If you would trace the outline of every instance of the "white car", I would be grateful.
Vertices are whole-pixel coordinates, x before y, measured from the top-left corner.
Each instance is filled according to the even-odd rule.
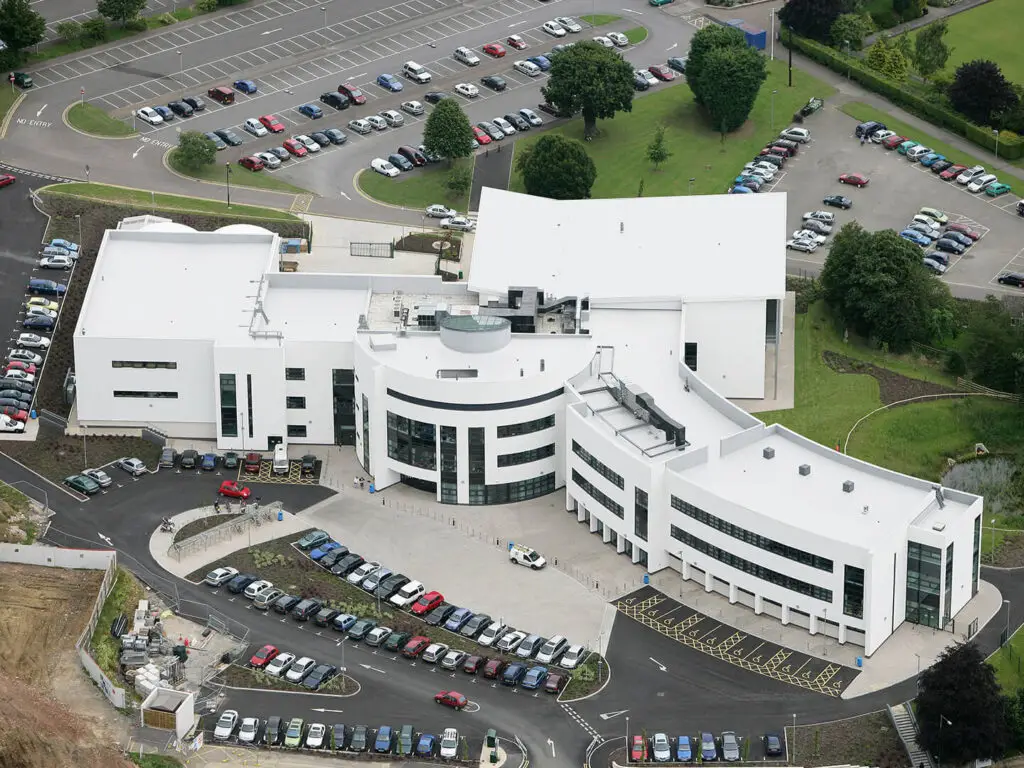
[[[369,632],[364,640],[365,644],[371,647],[378,647],[387,640],[387,639],[394,631],[389,627],[376,627]]]
[[[240,743],[255,743],[256,738],[260,728],[260,720],[257,718],[249,717],[242,719],[237,738]]]
[[[263,152],[255,155],[264,162],[267,169],[276,169],[280,167],[282,161],[276,155],[270,152]]]
[[[158,125],[164,122],[162,117],[151,107],[142,107],[134,113],[140,119],[151,125]]]
[[[73,265],[73,260],[68,256],[56,255],[54,256],[47,256],[40,259],[37,265],[43,269],[71,269]]]
[[[234,710],[225,710],[221,715],[216,724],[214,734],[215,740],[227,740],[232,736],[239,717],[238,712]]]
[[[381,564],[378,562],[366,562],[346,577],[348,582],[352,584],[359,584],[365,579],[379,569]]]
[[[305,747],[309,748],[318,749],[323,746],[326,732],[326,728],[324,724],[318,723],[311,723],[307,734]]]
[[[647,70],[635,70],[634,74],[643,78],[647,82],[649,86],[654,86],[659,82],[655,76]]]
[[[265,668],[265,673],[271,676],[279,677],[289,670],[296,658],[296,655],[286,652],[280,652]]]
[[[244,130],[257,137],[262,137],[268,134],[267,128],[258,120],[254,118],[249,118],[244,122],[243,127]]]
[[[964,171],[956,178],[957,184],[966,185],[973,181],[980,176],[985,175],[986,171],[984,167],[980,165],[976,165]]]
[[[525,632],[513,630],[505,634],[494,647],[500,652],[510,654],[517,650],[527,636]]]
[[[477,641],[482,647],[492,647],[502,637],[508,632],[509,628],[500,621],[497,621],[492,623],[482,632]]]
[[[33,317],[47,317],[53,319],[57,319],[57,312],[48,308],[39,306],[31,306],[26,308],[26,316]]]
[[[312,657],[302,657],[291,664],[284,678],[291,682],[298,683],[302,681],[315,667],[317,663]]]
[[[47,349],[50,345],[50,340],[46,337],[30,333],[21,333],[18,337],[16,342],[18,346],[31,349]]]
[[[530,77],[535,77],[540,75],[541,71],[539,67],[531,62],[522,60],[514,62],[513,67],[516,70]]]
[[[34,383],[36,378],[34,374],[30,374],[25,371],[17,369],[12,369],[3,374],[2,378],[9,380],[15,380],[27,383]]]
[[[404,116],[399,112],[395,110],[385,110],[380,113],[380,115],[386,122],[389,127],[399,127],[404,125]]]
[[[456,210],[441,204],[435,204],[427,207],[425,211],[425,215],[432,218],[450,218],[458,215]]]
[[[807,220],[812,219],[824,222],[830,225],[835,221],[835,213],[824,211],[813,211],[804,213],[802,219]]]
[[[347,127],[356,133],[362,135],[370,134],[374,128],[364,119],[355,119],[348,122]]]
[[[497,126],[506,136],[509,136],[517,133],[516,128],[508,121],[500,117],[496,117],[490,121]]]
[[[443,733],[440,743],[440,757],[443,759],[451,759],[457,756],[458,747],[460,739],[457,730],[453,728],[446,728]]]
[[[425,109],[422,103],[416,100],[412,100],[401,103],[401,109],[411,115],[417,116],[424,114]]]
[[[609,39],[618,47],[625,47],[629,45],[629,41],[625,34],[618,32],[610,32],[605,36]]]
[[[422,652],[421,659],[424,663],[437,663],[447,654],[450,649],[448,645],[441,643],[432,643]]]
[[[453,58],[468,66],[477,66],[480,62],[480,58],[468,48],[464,47],[457,47],[453,54]]]
[[[531,126],[535,127],[543,125],[543,121],[532,109],[526,108],[520,108],[519,113]]]
[[[812,253],[818,248],[818,244],[809,240],[797,239],[791,239],[786,242],[786,246],[787,250],[794,250],[803,252]]]
[[[244,589],[244,596],[252,601],[263,593],[273,588],[273,583],[267,580],[258,580],[253,582]]]
[[[442,219],[439,225],[441,229],[448,229],[460,231],[472,231],[475,227],[476,222],[466,217],[460,216]]]
[[[479,94],[479,89],[475,85],[468,83],[459,83],[454,86],[454,90],[458,93],[468,98],[476,98]]]
[[[381,158],[374,158],[370,164],[371,169],[382,175],[389,177],[395,177],[399,176],[400,172],[393,164]]]
[[[593,41],[606,48],[611,48],[616,47],[612,41],[609,37],[605,36],[596,36],[592,37]]]
[[[936,232],[941,229],[941,224],[928,215],[919,213],[912,218],[915,223],[923,223]]]
[[[582,645],[575,644],[569,647],[558,662],[558,666],[564,669],[569,670],[575,669],[588,655],[587,649]]]
[[[654,734],[651,742],[653,759],[658,762],[668,762],[671,758],[671,748],[669,740],[666,734],[660,732]]]
[[[976,193],[983,190],[989,186],[998,182],[997,177],[993,174],[984,174],[971,181],[967,186],[968,191]]]
[[[773,171],[760,168],[752,168],[748,169],[744,168],[748,175],[755,176],[769,182],[773,180],[775,175]]]
[[[553,20],[571,33],[578,33],[582,31],[583,27],[575,18],[562,16],[564,17],[557,17]]]
[[[140,459],[136,458],[123,457],[115,462],[115,466],[129,473],[134,477],[145,473],[148,471],[145,465]]]
[[[25,424],[8,416],[5,414],[0,414],[0,432],[10,433],[23,432],[25,428]]]
[[[365,118],[374,130],[382,131],[386,129],[389,123],[380,115],[369,115]]]
[[[239,573],[237,569],[230,567],[220,567],[210,572],[205,578],[203,582],[210,586],[221,586],[235,577]]]
[[[792,235],[793,240],[808,240],[822,245],[827,239],[827,237],[816,233],[806,229],[796,230]]]
[[[87,469],[82,472],[82,474],[92,479],[102,488],[109,487],[113,482],[111,477],[101,469]]]
[[[421,582],[413,580],[409,582],[404,586],[394,595],[390,599],[391,604],[400,608],[404,608],[409,606],[417,599],[425,593],[425,587]],[[431,206],[432,208],[443,206]]]
[[[811,135],[808,129],[797,127],[790,127],[780,132],[780,138],[791,140],[800,143],[806,143],[810,141]]]
[[[304,146],[305,146],[308,152],[311,153],[319,152],[321,148],[317,142],[307,135],[295,135],[291,138]]]
[[[879,144],[889,137],[896,135],[895,131],[884,130],[880,130],[882,131],[877,131],[871,135],[871,141],[874,143],[879,143]]]
[[[555,37],[561,38],[567,34],[566,29],[556,21],[552,20],[543,23],[542,27],[543,31]]]
[[[8,354],[8,360],[12,361],[16,360],[37,365],[41,364],[43,360],[42,356],[26,350],[11,350]],[[451,216],[458,215],[453,211],[445,216]]]

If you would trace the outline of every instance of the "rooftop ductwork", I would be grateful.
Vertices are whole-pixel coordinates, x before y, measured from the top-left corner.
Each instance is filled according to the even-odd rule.
[[[811,466],[808,464],[803,464],[799,466],[799,474],[802,476],[809,476],[811,472]]]
[[[843,492],[848,493],[852,493],[855,487],[855,485],[853,481],[848,480],[843,482],[842,487]]]
[[[762,452],[763,459],[770,460],[775,457],[775,449],[769,446],[764,448]]]

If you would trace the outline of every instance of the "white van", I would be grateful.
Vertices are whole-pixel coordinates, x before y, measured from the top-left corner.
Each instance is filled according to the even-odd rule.
[[[274,474],[285,475],[289,473],[289,461],[287,453],[287,448],[285,444],[279,443],[274,450],[274,454],[272,468]]]
[[[523,565],[535,570],[545,567],[546,561],[536,550],[526,546],[515,544],[510,547],[509,552],[509,558],[511,562]]]
[[[402,72],[404,76],[413,81],[422,84],[431,82],[431,74],[425,70],[425,68],[413,61],[407,61],[403,66]]]

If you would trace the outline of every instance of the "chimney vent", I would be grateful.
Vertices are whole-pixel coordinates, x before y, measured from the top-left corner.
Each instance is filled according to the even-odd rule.
[[[802,476],[806,476],[810,475],[811,471],[811,466],[808,464],[803,464],[799,466],[799,474]]]
[[[762,452],[763,458],[767,460],[773,459],[775,455],[775,449],[769,446],[764,448]]]
[[[842,487],[843,492],[848,493],[852,493],[855,487],[855,485],[853,481],[848,480],[843,482]]]
[[[624,222],[620,222],[620,233],[624,233]]]
[[[862,510],[862,514],[864,515],[868,515],[870,511],[870,507],[867,505],[865,505]]]
[[[545,371],[545,359],[541,358],[543,359],[540,359],[540,371],[543,372]]]

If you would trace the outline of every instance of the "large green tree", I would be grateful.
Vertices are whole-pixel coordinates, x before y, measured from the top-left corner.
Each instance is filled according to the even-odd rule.
[[[98,0],[96,8],[98,13],[109,20],[123,24],[129,20],[137,18],[146,6],[148,0]]]
[[[216,145],[203,134],[196,131],[184,131],[179,136],[178,146],[175,150],[175,158],[179,164],[188,170],[197,171],[207,165],[213,164],[216,158]]]
[[[906,79],[909,67],[909,61],[899,46],[888,36],[883,34],[879,36],[875,43],[869,48],[865,60],[871,68],[891,79],[898,81],[902,81]]]
[[[856,12],[858,4],[856,0],[789,0],[780,10],[778,14],[780,21],[784,27],[789,27],[794,33],[828,43],[832,26],[841,14]]]
[[[919,74],[926,80],[944,68],[952,52],[952,48],[946,44],[944,38],[948,30],[948,25],[945,19],[941,19],[924,27],[915,38],[913,58],[914,65]]]
[[[553,133],[546,133],[532,146],[517,151],[516,166],[522,177],[527,194],[561,200],[590,198],[590,192],[597,175],[596,167],[581,142]]]
[[[5,43],[10,54],[16,61],[20,56],[21,52],[41,42],[45,36],[46,22],[43,16],[32,9],[29,0],[1,0],[0,5],[0,39]]]
[[[631,65],[614,50],[608,49],[593,41],[581,41],[564,50],[553,60],[547,85],[541,89],[543,97],[561,112],[567,114],[583,113],[585,135],[588,139],[596,133],[597,119],[611,119],[619,111],[631,112],[634,92],[634,77]]]
[[[706,59],[700,87],[704,90],[704,105],[707,110],[712,128],[723,134],[736,130],[746,121],[753,107],[760,89],[767,76],[765,58],[760,52],[749,46],[716,49],[709,53]]]
[[[830,29],[831,44],[836,48],[841,49],[848,44],[851,50],[862,50],[865,38],[873,32],[874,27],[869,15],[864,14],[846,13],[840,15],[833,23]]]
[[[923,14],[923,10],[925,6],[925,0],[893,0],[893,11],[900,17],[901,21],[905,22],[920,18]]]
[[[975,759],[1000,758],[1005,751],[1010,739],[1006,711],[994,670],[974,643],[958,643],[946,649],[934,665],[920,675],[917,702],[917,716],[920,746],[945,765],[971,764]]]
[[[423,137],[424,146],[429,153],[446,157],[450,165],[456,159],[469,156],[473,150],[473,134],[468,118],[458,102],[453,98],[444,98],[429,115],[424,126]]]
[[[990,295],[985,302],[972,302],[965,332],[964,358],[972,378],[979,383],[997,390],[1008,392],[1017,392],[1021,390],[1021,368],[1019,358],[1024,351],[1024,333],[1012,323],[1011,315],[1000,301]]]
[[[1017,94],[1010,83],[1006,80],[997,64],[987,60],[976,60],[962,64],[957,68],[953,82],[947,94],[953,107],[974,122],[983,125],[991,125],[995,114],[1003,113],[1014,108],[1018,100]]]
[[[892,229],[872,233],[853,222],[846,225],[836,234],[822,270],[821,281],[826,301],[846,325],[861,335],[886,344],[895,351],[907,350],[913,341],[932,342],[955,331],[955,306],[947,286],[930,275],[922,265],[922,252],[918,247],[901,238]]]
[[[691,40],[687,60],[685,75],[688,84],[698,104],[703,104],[706,90],[701,84],[701,79],[705,71],[707,58],[712,51],[730,47],[746,47],[746,41],[743,32],[733,27],[712,24],[703,27],[695,33]]]

